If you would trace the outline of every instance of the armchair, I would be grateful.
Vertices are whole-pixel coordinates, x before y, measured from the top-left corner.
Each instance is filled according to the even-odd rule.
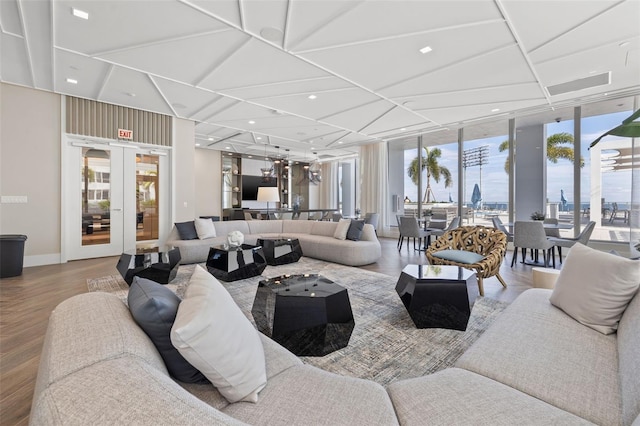
[[[495,276],[506,289],[507,284],[500,275],[499,271],[507,246],[507,238],[504,233],[497,229],[481,226],[463,226],[447,231],[428,247],[426,255],[431,265],[452,265],[474,270],[477,276],[480,296],[484,296],[483,279]]]

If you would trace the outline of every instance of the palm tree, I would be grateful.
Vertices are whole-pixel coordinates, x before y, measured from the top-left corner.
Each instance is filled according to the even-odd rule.
[[[433,201],[436,201],[430,185],[431,176],[437,184],[443,176],[445,187],[452,187],[452,182],[451,173],[447,167],[438,165],[438,160],[441,156],[441,150],[438,148],[433,148],[430,150],[423,148],[427,155],[422,157],[422,171],[427,170],[427,185],[425,191],[425,195],[423,198],[427,203],[431,202],[431,196],[433,196]],[[415,157],[412,161],[407,171],[409,176],[414,184],[418,187],[418,179],[419,175],[418,166],[419,158]]]
[[[550,162],[557,164],[559,159],[565,159],[574,162],[574,150],[572,146],[565,146],[568,145],[574,145],[574,140],[573,135],[564,132],[562,133],[557,133],[552,135],[547,138],[547,157]],[[499,147],[499,151],[502,152],[508,149],[508,141],[503,141]],[[507,158],[504,166],[505,172],[509,173],[509,159]],[[580,156],[580,167],[584,167],[584,159]]]

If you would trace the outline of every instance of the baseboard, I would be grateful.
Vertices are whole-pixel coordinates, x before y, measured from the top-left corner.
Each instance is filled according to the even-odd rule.
[[[23,266],[25,267],[40,266],[44,265],[61,264],[61,253],[56,253],[54,254],[39,255],[25,256],[24,259]]]

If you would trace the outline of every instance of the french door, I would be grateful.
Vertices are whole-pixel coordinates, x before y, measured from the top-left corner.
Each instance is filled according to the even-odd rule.
[[[133,250],[141,241],[148,245],[157,245],[163,220],[168,212],[168,197],[161,196],[168,190],[167,166],[167,153],[145,150],[133,145],[66,140],[63,162],[63,178],[65,190],[62,196],[64,259],[69,260],[118,255],[125,251]]]

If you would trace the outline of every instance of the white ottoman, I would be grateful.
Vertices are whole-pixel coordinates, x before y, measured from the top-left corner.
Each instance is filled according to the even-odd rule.
[[[532,268],[533,278],[533,288],[540,288],[553,289],[560,272],[559,270],[539,267]]]

